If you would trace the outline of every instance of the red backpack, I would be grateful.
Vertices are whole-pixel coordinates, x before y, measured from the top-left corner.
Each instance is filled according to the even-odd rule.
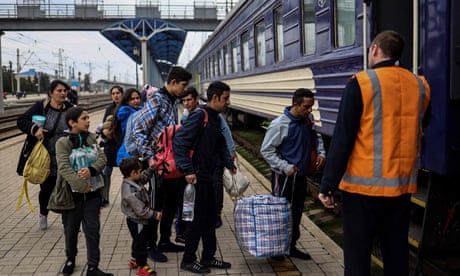
[[[183,173],[177,168],[176,163],[173,152],[173,139],[175,135],[180,129],[182,125],[169,125],[164,128],[158,135],[155,143],[154,168],[157,171],[158,175],[166,179],[174,179],[183,176]],[[203,127],[204,129],[207,125],[208,121],[208,112],[204,109],[198,108],[204,112]],[[192,146],[192,150],[190,150],[190,159],[193,155],[193,150],[194,146]]]

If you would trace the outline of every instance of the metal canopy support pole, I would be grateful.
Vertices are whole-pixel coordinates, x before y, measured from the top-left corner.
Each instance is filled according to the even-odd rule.
[[[185,32],[184,30],[169,23],[165,22],[153,20],[153,21],[143,18],[139,19],[122,21],[115,24],[102,30],[102,32],[116,31],[120,31],[129,34],[136,39],[141,42],[141,58],[143,70],[142,75],[142,79],[143,83],[142,86],[148,83],[148,79],[147,74],[153,75],[150,71],[155,64],[155,60],[152,59],[154,49],[147,49],[147,42],[155,35],[162,32]],[[136,41],[131,43],[135,44],[133,46],[137,45]],[[149,50],[151,56],[148,56]]]
[[[147,44],[147,40],[144,36],[139,39],[141,43],[141,50],[142,66],[142,70],[143,80],[142,87],[146,84],[147,84]]]

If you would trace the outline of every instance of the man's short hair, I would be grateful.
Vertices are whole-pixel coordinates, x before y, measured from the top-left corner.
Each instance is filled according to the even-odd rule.
[[[189,95],[190,95],[194,98],[197,98],[198,97],[198,93],[195,87],[191,86],[188,86],[188,87],[184,93],[185,94],[181,97],[183,98]]]
[[[295,103],[299,105],[303,103],[304,98],[314,98],[314,94],[310,89],[304,88],[298,88],[294,93],[292,100],[292,104],[294,105]]]
[[[183,68],[178,66],[173,66],[169,71],[167,81],[168,85],[172,80],[176,80],[176,82],[188,81],[192,78],[192,74]]]
[[[213,95],[217,95],[217,96],[219,100],[224,91],[230,91],[230,88],[226,83],[218,81],[215,81],[208,86],[207,93],[207,101],[211,101]]]
[[[137,170],[142,169],[142,164],[140,160],[136,158],[125,158],[121,160],[120,165],[119,167],[121,172],[124,177],[128,177],[130,176],[132,172]]]
[[[377,45],[382,51],[385,57],[390,58],[393,60],[399,60],[402,54],[404,47],[404,40],[402,36],[396,31],[388,30],[389,31],[384,31],[378,34],[373,40],[372,45]]]

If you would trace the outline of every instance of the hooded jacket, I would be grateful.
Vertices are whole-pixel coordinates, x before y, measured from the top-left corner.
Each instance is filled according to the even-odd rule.
[[[313,121],[313,116],[310,112],[308,119],[293,116],[290,112],[291,106],[285,108],[284,113],[272,121],[265,135],[263,143],[261,147],[261,152],[264,158],[271,168],[273,170],[280,173],[286,173],[290,171],[294,165],[298,170],[298,175],[307,176],[310,162],[311,150],[315,148],[318,155],[325,157],[324,145],[321,137],[314,129],[314,125],[308,124],[308,120]]]

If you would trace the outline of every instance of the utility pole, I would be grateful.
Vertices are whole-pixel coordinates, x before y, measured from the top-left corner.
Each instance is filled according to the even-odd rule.
[[[92,68],[92,63],[91,62],[87,62],[89,63],[85,63],[88,65],[89,69],[89,81],[91,85]]]
[[[17,88],[16,93],[19,94],[20,92],[20,74],[19,76],[21,68],[20,65],[20,59],[19,48],[17,48],[17,72],[16,76],[17,84]]]
[[[0,97],[0,113],[4,113],[3,95],[4,90],[3,83],[3,69],[1,65],[2,64],[1,57],[1,50],[0,53],[0,92],[2,93],[2,97]],[[4,34],[4,32],[2,31],[0,31],[0,50],[1,48],[1,39]]]
[[[10,75],[11,81],[11,91],[9,92],[13,92],[14,90],[14,76],[12,64],[13,64],[12,61],[9,61],[9,66],[11,77]]]
[[[60,79],[63,75],[63,61],[62,52],[65,50],[61,48],[59,48],[58,51],[58,71],[57,78],[59,78]]]

